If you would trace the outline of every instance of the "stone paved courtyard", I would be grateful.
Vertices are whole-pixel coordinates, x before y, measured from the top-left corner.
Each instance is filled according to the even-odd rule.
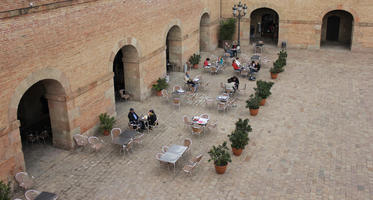
[[[126,128],[128,123],[127,114],[129,108],[134,107],[138,115],[154,108],[160,122],[159,128],[146,135],[143,145],[137,146],[131,154],[120,155],[118,146],[111,145],[109,137],[103,138],[106,142],[104,149],[96,153],[78,150],[66,151],[48,147],[35,146],[25,154],[28,171],[35,176],[36,190],[56,192],[62,200],[70,200],[173,199],[217,199],[222,200],[245,199],[351,199],[368,200],[373,198],[373,58],[372,54],[354,53],[345,50],[329,49],[314,51],[296,49],[288,51],[288,63],[284,73],[280,74],[272,90],[272,95],[256,117],[249,116],[249,112],[244,103],[256,83],[240,77],[241,86],[248,84],[247,92],[238,95],[237,107],[225,113],[219,113],[214,109],[205,108],[204,101],[205,96],[216,97],[221,91],[219,84],[234,74],[229,62],[224,72],[213,76],[198,70],[192,70],[192,76],[202,74],[204,80],[210,82],[208,90],[200,91],[192,104],[182,103],[180,111],[162,98],[153,96],[144,102],[121,102],[117,104],[118,120],[117,127]],[[211,146],[222,143],[234,128],[234,123],[239,118],[249,118],[253,130],[250,134],[250,143],[239,158],[232,155],[232,161],[224,175],[217,175],[207,153]],[[181,160],[175,174],[158,164],[155,157],[163,145],[182,144],[184,138],[192,138],[192,155],[202,153],[204,157],[192,176],[186,176],[181,169],[188,159]],[[209,132],[199,137],[192,137],[189,129],[183,128],[182,115],[190,115],[208,113],[211,119],[218,122],[218,130]],[[270,80],[269,70],[278,50],[273,47],[267,47],[263,55],[267,60],[256,79]],[[171,73],[171,86],[182,83],[183,73]],[[20,191],[15,196],[22,196]]]

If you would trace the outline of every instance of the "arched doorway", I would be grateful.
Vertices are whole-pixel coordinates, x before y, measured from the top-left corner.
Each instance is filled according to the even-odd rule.
[[[114,82],[114,88],[115,92],[116,100],[117,101],[121,99],[120,91],[123,90],[125,94],[127,93],[131,95],[135,100],[140,100],[140,85],[139,66],[139,62],[138,51],[134,46],[130,45],[125,45],[118,51],[115,57],[113,62]]]
[[[182,36],[180,27],[176,25],[173,25],[169,31],[168,31],[166,39],[166,53],[167,73],[168,73],[172,70],[181,71],[182,61]]]
[[[353,15],[348,12],[341,10],[335,10],[330,12],[329,12],[323,17],[322,26],[321,37],[321,41],[320,45],[323,47],[342,47],[351,48],[352,37],[353,21]]]
[[[26,167],[30,167],[39,162],[34,159],[45,153],[45,145],[49,146],[66,147],[71,146],[71,137],[67,111],[66,96],[63,86],[57,81],[53,79],[45,79],[35,83],[29,88],[26,91],[20,99],[17,109],[17,118],[20,122],[20,134],[21,136],[22,148],[24,155]]]
[[[200,52],[208,51],[209,50],[210,40],[209,33],[209,29],[210,17],[208,13],[204,13],[201,18],[200,23]]]
[[[265,43],[277,45],[278,41],[279,23],[279,17],[278,13],[274,10],[269,8],[260,8],[253,11],[252,12],[250,16],[250,42],[252,43],[260,40],[265,42]]]

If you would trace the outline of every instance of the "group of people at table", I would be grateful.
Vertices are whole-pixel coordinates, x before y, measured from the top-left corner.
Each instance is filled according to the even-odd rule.
[[[139,117],[136,113],[133,108],[130,108],[128,115],[129,123],[132,127],[133,128],[139,130],[140,132],[147,129],[147,128],[151,129],[151,125],[152,126],[156,125],[157,121],[157,117],[154,111],[155,110],[149,110],[147,115],[146,115]]]
[[[232,60],[232,66],[235,71],[249,70],[251,74],[252,73],[257,72],[259,71],[261,66],[260,65],[258,60],[252,60],[251,63],[250,63],[246,66],[241,64],[238,57]]]

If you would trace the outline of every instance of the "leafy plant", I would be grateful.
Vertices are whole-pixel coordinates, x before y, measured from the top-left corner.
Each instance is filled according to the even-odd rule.
[[[199,64],[200,60],[201,60],[201,56],[198,54],[194,54],[189,58],[189,62],[193,65]]]
[[[6,185],[3,181],[0,181],[0,200],[8,200],[12,199],[10,197],[10,193],[11,187],[10,188],[10,183],[9,181]]]
[[[246,104],[246,108],[253,109],[258,109],[260,106],[261,97],[259,97],[256,93],[255,95],[251,94],[249,99],[246,102],[247,106]]]
[[[108,131],[112,129],[114,124],[116,123],[116,121],[114,117],[110,117],[107,113],[103,113],[99,115],[100,123],[100,129],[105,131],[106,130]]]
[[[279,56],[278,60],[279,59],[281,63],[282,61],[283,66],[287,65],[286,64],[287,54],[286,50],[281,50],[278,55]]]
[[[168,82],[167,84],[166,78],[160,78],[156,81],[158,82],[152,85],[153,89],[157,90],[155,91],[160,91],[167,88],[168,86]]]
[[[209,154],[211,158],[207,161],[214,161],[214,164],[217,166],[225,166],[230,162],[232,161],[228,150],[227,143],[228,142],[224,141],[223,144],[216,146],[218,147],[213,146],[212,149],[207,153]]]
[[[256,83],[257,86],[258,87],[253,89],[255,90],[257,95],[263,99],[264,99],[268,98],[271,94],[270,90],[274,83],[272,82],[268,82],[260,80],[259,79]]]
[[[236,19],[234,18],[228,18],[230,19],[223,20],[220,22],[219,33],[219,40],[232,40],[233,36],[235,32],[236,26]]]
[[[270,70],[271,73],[280,73],[284,71],[284,70],[283,68],[284,64],[281,60],[277,59],[273,64],[273,66]]]
[[[248,124],[249,120],[250,119],[244,119],[246,120],[239,119],[236,123],[236,128],[229,136],[228,134],[229,139],[231,142],[231,147],[233,148],[240,149],[244,149],[246,145],[247,145],[249,140],[248,133],[252,131],[252,129],[250,125]]]

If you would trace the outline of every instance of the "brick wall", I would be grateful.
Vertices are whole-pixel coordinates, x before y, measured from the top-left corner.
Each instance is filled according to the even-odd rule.
[[[133,0],[114,0],[96,1],[70,1],[71,5],[42,7],[27,14],[9,15],[1,19],[0,31],[2,36],[0,40],[0,80],[1,86],[0,109],[4,111],[0,115],[0,167],[0,179],[10,178],[15,172],[24,169],[23,157],[19,135],[17,115],[18,102],[26,90],[39,81],[46,79],[54,79],[62,85],[64,91],[56,96],[50,95],[49,99],[50,109],[65,112],[63,120],[55,122],[54,126],[62,130],[57,141],[62,148],[71,148],[73,144],[71,138],[72,134],[80,133],[85,134],[91,134],[96,131],[99,113],[106,112],[115,115],[113,79],[113,61],[116,54],[123,46],[130,45],[137,49],[138,57],[138,68],[135,75],[139,81],[138,98],[142,100],[151,95],[151,85],[156,79],[165,75],[166,71],[165,51],[166,37],[170,27],[176,25],[180,27],[182,43],[181,49],[182,63],[186,61],[192,53],[199,52],[199,30],[202,13],[208,13],[213,24],[209,26],[211,41],[209,45],[211,49],[216,48],[218,42],[215,35],[219,14],[219,0],[155,0],[151,1]],[[0,4],[0,8],[4,13],[8,9],[16,9],[27,6],[28,1],[13,1]],[[38,3],[52,3],[55,1],[39,1]]]
[[[373,1],[369,0],[346,0],[342,1],[336,0],[325,1],[321,0],[304,1],[288,0],[242,0],[248,7],[248,13],[241,23],[241,45],[249,45],[250,17],[251,12],[256,9],[265,7],[273,9],[278,13],[280,21],[279,32],[279,44],[283,41],[287,41],[288,46],[300,48],[320,48],[321,30],[323,17],[329,12],[335,10],[344,10],[352,14],[354,21],[352,44],[352,51],[372,51],[373,47],[371,40],[373,35],[373,15],[371,11],[373,8]],[[232,8],[233,4],[237,4],[240,0],[223,0],[222,5],[222,17],[227,18],[232,16]]]

